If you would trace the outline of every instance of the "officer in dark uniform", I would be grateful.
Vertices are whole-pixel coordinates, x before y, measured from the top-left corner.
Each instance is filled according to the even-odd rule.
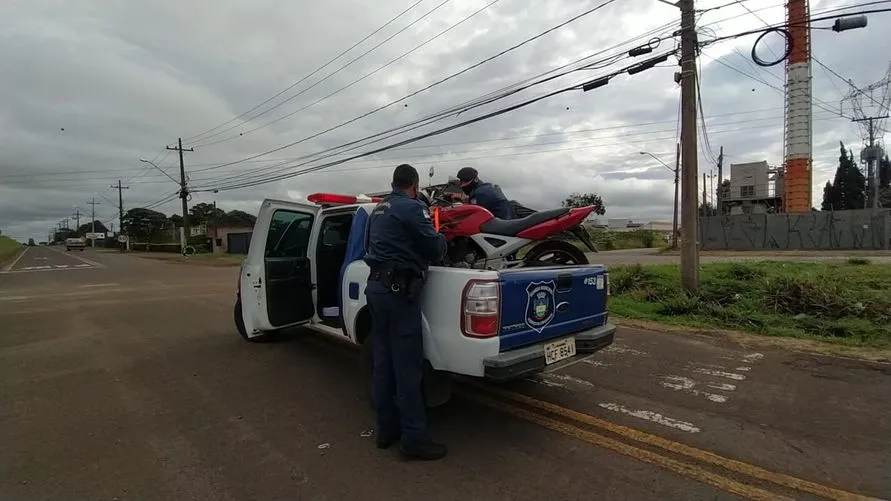
[[[427,428],[425,404],[422,393],[422,377],[424,358],[420,293],[429,263],[440,263],[446,252],[445,237],[434,229],[426,204],[416,199],[419,188],[419,175],[414,167],[402,163],[393,172],[392,192],[376,206],[369,218],[365,260],[371,269],[365,292],[372,321],[371,338],[374,362],[373,394],[377,415],[377,447],[386,449],[399,439],[401,451],[406,457],[429,460],[440,459],[446,455],[446,447],[432,442]]]
[[[460,198],[466,202],[476,205],[480,205],[490,211],[496,218],[505,219],[515,219],[513,207],[498,186],[479,180],[477,170],[471,167],[463,167],[457,174],[459,185],[462,189],[464,193]]]

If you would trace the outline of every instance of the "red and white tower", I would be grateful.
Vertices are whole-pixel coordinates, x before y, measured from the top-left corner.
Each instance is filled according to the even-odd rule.
[[[811,211],[812,205],[812,89],[810,60],[811,56],[810,40],[809,9],[808,0],[787,0],[787,22],[792,50],[786,61],[785,146],[785,167],[783,204],[786,212],[798,213]]]

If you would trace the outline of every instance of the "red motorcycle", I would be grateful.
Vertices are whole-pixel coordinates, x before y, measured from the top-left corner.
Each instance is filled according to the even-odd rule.
[[[582,251],[568,240],[579,240],[594,253],[597,249],[582,223],[594,210],[594,206],[536,211],[519,206],[520,212],[532,213],[521,218],[506,220],[496,218],[486,209],[481,206],[461,203],[453,196],[461,190],[451,182],[443,187],[432,187],[420,192],[418,197],[430,206],[430,213],[438,230],[445,235],[449,246],[444,265],[455,267],[499,269],[508,268],[559,265],[588,264],[588,260]],[[527,251],[519,257],[521,249]]]

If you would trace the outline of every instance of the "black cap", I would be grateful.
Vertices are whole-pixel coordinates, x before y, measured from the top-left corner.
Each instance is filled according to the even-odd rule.
[[[459,170],[457,174],[457,178],[462,182],[469,182],[475,180],[478,176],[477,170],[471,167],[464,167]]]

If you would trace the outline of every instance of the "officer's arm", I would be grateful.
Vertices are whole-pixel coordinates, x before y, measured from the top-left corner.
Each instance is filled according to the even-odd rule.
[[[410,232],[415,242],[419,247],[423,255],[430,261],[434,263],[439,263],[445,255],[447,250],[445,238],[441,233],[437,232],[431,220],[428,209],[419,203],[412,206],[410,214],[407,214],[408,218],[408,226],[414,230]]]

